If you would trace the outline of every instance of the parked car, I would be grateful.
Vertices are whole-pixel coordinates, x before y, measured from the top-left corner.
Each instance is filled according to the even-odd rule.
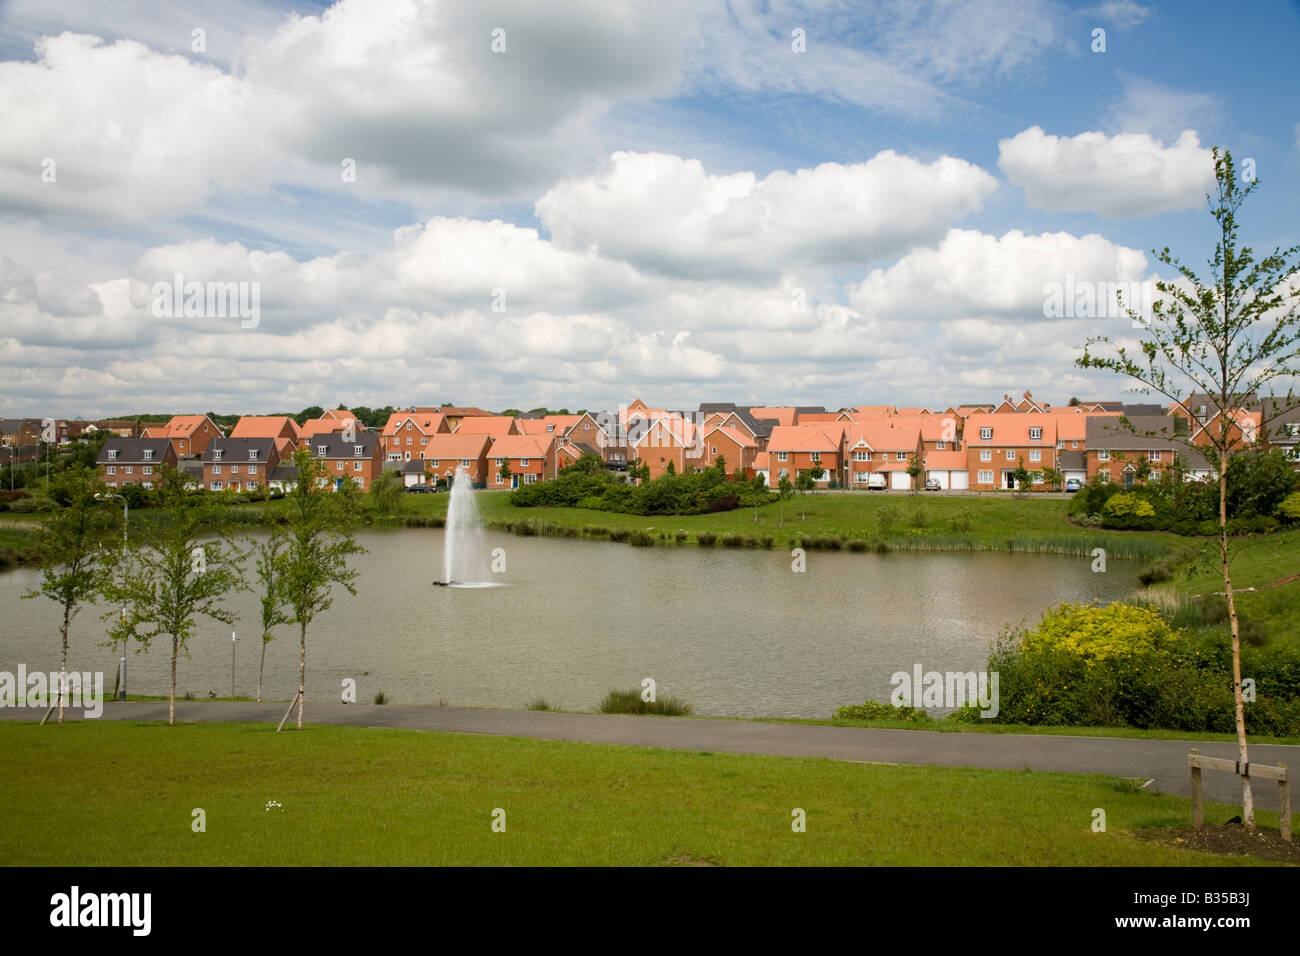
[[[1082,484],[1080,480],[1076,478],[1066,480],[1064,488],[1067,493],[1074,493],[1080,490],[1082,486]]]
[[[868,481],[868,489],[873,491],[876,490],[888,490],[888,477],[885,473],[879,472],[869,474]]]
[[[435,486],[427,484],[417,484],[406,487],[406,493],[436,493],[437,489]]]
[[[924,488],[927,491],[938,491],[942,490],[939,480],[934,478],[930,478],[925,481]]]

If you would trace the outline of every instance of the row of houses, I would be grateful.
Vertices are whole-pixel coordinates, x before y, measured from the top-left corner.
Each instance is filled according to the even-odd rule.
[[[1202,452],[1219,413],[1210,399],[1198,395],[1179,405],[1080,402],[1054,409],[1025,392],[1021,398],[937,409],[880,405],[839,408],[706,403],[693,410],[657,409],[639,398],[611,413],[498,415],[473,406],[412,407],[392,414],[382,428],[371,430],[342,408],[301,424],[287,416],[245,416],[226,435],[206,416],[177,416],[166,424],[146,427],[138,437],[110,437],[100,455],[101,476],[109,485],[153,483],[163,463],[187,470],[211,490],[256,490],[292,482],[291,455],[303,448],[319,459],[335,485],[350,477],[364,490],[385,470],[399,470],[407,486],[450,480],[461,467],[477,487],[508,488],[548,479],[582,455],[597,455],[614,470],[638,461],[652,477],[706,467],[722,459],[729,472],[761,477],[770,487],[808,472],[820,486],[907,489],[929,480],[944,489],[995,490],[1012,488],[1021,467],[1032,475],[1033,487],[1046,488],[1053,471],[1065,479],[1132,482],[1177,467],[1189,478],[1209,478],[1214,468]],[[1300,410],[1246,395],[1231,412],[1231,440],[1240,445],[1283,447],[1300,468]]]

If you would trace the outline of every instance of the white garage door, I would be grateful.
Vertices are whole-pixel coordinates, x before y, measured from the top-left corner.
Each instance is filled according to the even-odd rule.
[[[966,471],[952,471],[950,481],[949,488],[953,490],[968,490],[969,486],[969,473]]]
[[[911,476],[905,471],[895,471],[891,473],[891,488],[898,490],[908,490],[911,486]]]
[[[950,487],[949,482],[949,478],[950,472],[945,470],[931,471],[926,474],[927,479],[933,479],[938,481],[940,488],[946,490]]]

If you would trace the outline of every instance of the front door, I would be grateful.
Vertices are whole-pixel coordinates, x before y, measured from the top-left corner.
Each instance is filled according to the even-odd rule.
[[[1009,490],[1015,490],[1015,486],[1014,471],[1003,470],[1003,488]]]

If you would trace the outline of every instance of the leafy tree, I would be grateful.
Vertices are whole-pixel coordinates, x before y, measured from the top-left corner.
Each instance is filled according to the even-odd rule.
[[[256,568],[258,582],[262,590],[260,602],[261,612],[262,643],[256,699],[261,700],[266,647],[273,639],[275,627],[291,623],[291,619],[287,612],[283,590],[283,570],[284,554],[287,547],[287,538],[278,527],[259,547]]]
[[[139,640],[147,650],[154,638],[167,635],[171,640],[171,678],[169,700],[169,723],[174,725],[177,661],[195,631],[197,618],[203,617],[233,625],[236,616],[224,603],[232,592],[248,589],[239,569],[246,555],[219,527],[226,506],[220,495],[189,496],[184,477],[164,463],[160,491],[162,520],[153,527],[151,545],[127,548],[104,592],[110,603],[123,605],[126,613],[111,632],[115,638]],[[213,527],[218,529],[214,538],[205,538]],[[110,619],[117,613],[110,611],[103,618]]]
[[[509,464],[509,459],[503,458],[500,466],[498,470],[498,475],[501,480],[500,484],[509,485],[512,475],[512,471]],[[574,461],[574,466],[578,463]]]
[[[924,470],[921,460],[915,453],[909,457],[906,472],[910,476],[913,495],[920,491],[920,480]]]
[[[1217,407],[1201,436],[1206,454],[1217,464],[1219,493],[1219,562],[1228,612],[1239,763],[1249,765],[1242,689],[1240,628],[1231,574],[1232,555],[1228,535],[1228,475],[1240,436],[1232,418],[1245,396],[1259,394],[1268,383],[1293,381],[1300,370],[1300,290],[1292,283],[1300,264],[1289,260],[1300,247],[1274,251],[1257,259],[1252,247],[1239,245],[1237,215],[1243,203],[1260,184],[1257,179],[1244,186],[1237,176],[1230,152],[1213,149],[1216,195],[1206,197],[1219,233],[1206,281],[1166,249],[1152,254],[1179,273],[1178,281],[1156,281],[1157,298],[1147,322],[1132,308],[1126,311],[1146,333],[1137,353],[1102,336],[1090,338],[1076,364],[1083,368],[1105,369],[1127,377],[1173,401],[1190,421],[1194,416],[1188,404],[1191,394],[1207,394]],[[1243,821],[1247,829],[1254,829],[1254,804],[1250,776],[1242,775]],[[1274,419],[1295,407],[1294,393],[1288,390],[1285,401],[1275,403]]]
[[[666,473],[671,475],[676,473],[675,463],[670,459],[667,463],[666,469]],[[647,478],[649,471],[647,465],[646,468],[646,472]]]
[[[801,494],[805,494],[814,488],[814,479],[810,470],[802,470],[797,473],[794,485],[795,489]]]
[[[1043,469],[1042,474],[1043,480],[1055,491],[1059,491],[1061,486],[1065,480],[1062,472],[1054,467],[1049,466]]]
[[[369,493],[371,501],[380,514],[395,515],[400,513],[404,499],[405,489],[401,473],[396,470],[384,470],[371,484]]]
[[[35,545],[36,564],[42,574],[40,587],[25,594],[25,598],[44,596],[56,602],[62,610],[60,675],[66,674],[71,623],[83,604],[94,599],[107,582],[115,550],[120,545],[121,519],[112,499],[106,503],[97,499],[106,492],[94,469],[76,466],[55,477],[51,491],[66,503],[54,512]],[[65,682],[61,676],[57,697],[58,723],[63,721]]]
[[[319,406],[309,406],[298,413],[297,415],[293,416],[298,425],[304,424],[307,420],[319,418],[324,415],[324,409]]]
[[[306,641],[308,626],[333,604],[332,589],[337,583],[355,596],[357,571],[348,566],[348,558],[365,550],[356,543],[351,530],[358,512],[354,483],[347,481],[336,491],[329,490],[328,478],[320,461],[304,448],[293,455],[298,479],[287,498],[290,504],[286,530],[287,544],[280,567],[284,601],[292,612],[291,622],[300,625],[300,671],[297,698],[297,728],[302,729],[305,697]]]
[[[1013,481],[1016,489],[1020,492],[1025,492],[1029,487],[1032,477],[1031,472],[1021,463],[1012,474]]]

